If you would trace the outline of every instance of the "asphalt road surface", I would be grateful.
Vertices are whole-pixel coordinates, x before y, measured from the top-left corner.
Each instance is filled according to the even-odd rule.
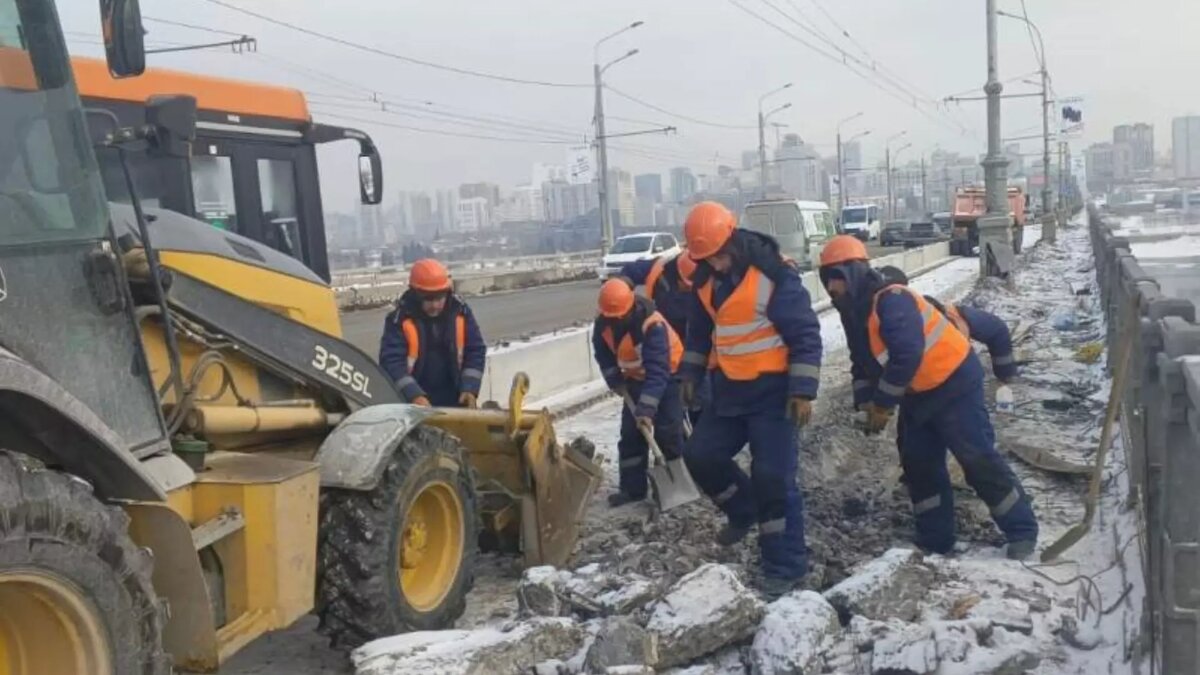
[[[488,344],[545,333],[579,323],[590,322],[596,315],[595,306],[599,284],[595,279],[544,286],[469,298],[468,301]],[[347,340],[372,355],[377,355],[384,317],[391,311],[390,307],[348,312],[342,316],[343,334]],[[901,251],[903,247],[883,247],[869,244],[868,249],[873,257]]]

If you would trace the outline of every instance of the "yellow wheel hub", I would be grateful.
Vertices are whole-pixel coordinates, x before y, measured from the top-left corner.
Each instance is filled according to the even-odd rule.
[[[452,485],[440,481],[426,485],[412,502],[405,517],[398,543],[399,579],[402,591],[409,605],[418,611],[427,612],[436,609],[449,593],[459,572],[464,548],[464,507]]]
[[[69,581],[51,573],[38,570],[0,572],[0,657],[0,675],[114,675],[111,651],[102,619],[94,605]]]

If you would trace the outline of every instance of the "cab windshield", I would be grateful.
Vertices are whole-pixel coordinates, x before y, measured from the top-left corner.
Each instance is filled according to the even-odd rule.
[[[104,194],[73,82],[66,49],[54,5],[47,0],[0,0],[0,245],[62,240],[91,239],[103,236],[107,226]]]
[[[842,210],[842,220],[843,224],[850,223],[864,223],[867,219],[867,209],[863,207],[861,208],[847,208]]]
[[[623,237],[617,240],[612,247],[610,253],[615,254],[642,253],[650,250],[652,238],[654,237],[650,235],[638,235],[640,236]]]

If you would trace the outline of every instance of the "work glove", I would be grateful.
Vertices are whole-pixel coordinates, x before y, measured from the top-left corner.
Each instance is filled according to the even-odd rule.
[[[892,409],[881,407],[874,403],[869,403],[866,410],[867,416],[865,428],[866,433],[870,434],[879,433],[887,426],[892,414]]]
[[[412,402],[413,404],[424,407],[431,407],[431,403],[429,399],[425,396],[417,396]]]
[[[694,409],[696,402],[696,382],[684,378],[680,387],[681,398],[684,408],[689,410]]]
[[[464,408],[473,409],[477,408],[477,397],[475,394],[468,392],[462,392],[458,400],[459,404]]]
[[[652,417],[642,416],[637,416],[635,420],[637,427],[646,435],[653,437],[654,431],[654,425]]]
[[[785,414],[788,419],[793,421],[797,427],[802,427],[807,426],[811,419],[812,413],[812,401],[807,398],[799,396],[792,396],[788,398]]]

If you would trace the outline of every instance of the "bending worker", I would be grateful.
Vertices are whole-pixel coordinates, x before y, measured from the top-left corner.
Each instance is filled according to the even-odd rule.
[[[971,340],[980,342],[988,349],[995,377],[1003,383],[1009,383],[1017,374],[1017,365],[1013,351],[1011,334],[1006,323],[996,315],[981,309],[955,303],[942,303],[927,294],[924,299],[945,315],[957,329]],[[885,266],[878,270],[886,283],[908,286],[908,278],[901,269],[891,266]]]
[[[685,449],[685,460],[696,482],[727,516],[728,522],[718,535],[718,543],[727,546],[741,541],[757,522],[763,571],[762,590],[769,595],[783,594],[807,573],[807,552],[804,535],[803,502],[797,483],[798,461],[797,428],[808,423],[818,388],[821,351],[820,325],[799,275],[782,259],[777,242],[767,235],[736,229],[734,215],[725,207],[712,201],[695,205],[684,224],[689,254],[700,263],[692,279],[696,290],[689,318],[683,370],[685,403],[705,373],[711,351],[715,353],[712,412],[705,412]],[[753,460],[749,478],[733,460],[747,441]]]
[[[923,296],[902,285],[888,283],[869,266],[865,246],[853,237],[841,235],[831,239],[821,254],[820,276],[842,318],[851,354],[856,401],[864,402],[869,434],[884,430],[897,404],[901,407],[898,444],[914,510],[918,545],[928,551],[946,554],[955,548],[953,493],[944,455],[948,447],[963,468],[965,479],[989,507],[994,521],[1006,535],[1008,557],[1022,560],[1033,553],[1039,528],[1029,499],[1015,474],[995,449],[993,428],[984,403],[983,368],[965,336]]]
[[[426,406],[476,408],[486,357],[486,346],[477,323],[465,302],[452,292],[452,283],[447,269],[435,259],[423,259],[414,263],[410,272],[409,287],[399,299],[396,308],[386,317],[381,341],[379,363],[391,378],[405,401]]]
[[[697,264],[685,251],[671,257],[662,256],[649,260],[635,261],[624,266],[620,274],[629,279],[636,286],[643,286],[646,297],[652,300],[667,322],[682,340],[687,335],[687,322],[693,288],[691,281]],[[710,399],[708,381],[706,377],[697,390],[696,400],[690,405],[687,413],[693,424],[698,422],[699,414]]]
[[[623,403],[618,451],[619,457],[619,490],[607,498],[612,508],[644,499],[647,494],[648,445],[642,430],[652,435],[666,459],[678,458],[682,444],[683,410],[676,374],[682,360],[683,347],[679,338],[650,300],[636,296],[626,279],[616,277],[606,281],[601,288],[598,304],[599,310],[592,332],[594,356],[610,389],[624,398],[635,401],[634,411]]]

